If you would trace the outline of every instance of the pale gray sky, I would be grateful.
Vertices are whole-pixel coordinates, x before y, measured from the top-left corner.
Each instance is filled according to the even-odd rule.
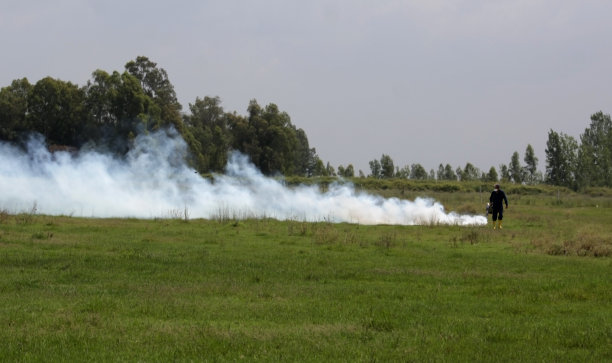
[[[0,0],[0,86],[6,86],[14,79],[26,77],[33,83],[46,75],[84,85],[95,69],[122,71],[125,63],[139,55],[145,55],[167,71],[185,111],[197,96],[220,96],[225,110],[245,114],[249,100],[254,98],[263,105],[273,102],[290,115],[295,126],[304,129],[320,157],[335,166],[351,164],[369,174],[368,162],[388,153],[399,167],[419,162],[429,170],[443,163],[462,167],[469,161],[484,171],[501,163],[508,164],[514,150],[519,152],[522,160],[527,143],[533,146],[540,160],[539,169],[545,169],[544,150],[549,128],[578,137],[589,124],[589,116],[597,111],[612,112],[612,1],[602,0],[432,0],[410,1],[318,0],[186,1]]]

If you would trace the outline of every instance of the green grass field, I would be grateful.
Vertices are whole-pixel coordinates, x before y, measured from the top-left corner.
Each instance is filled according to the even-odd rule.
[[[0,218],[0,361],[446,361],[612,361],[612,198],[608,195],[524,195],[511,195],[503,231],[482,227],[432,226],[372,226],[268,220],[222,221],[165,219],[91,219],[2,212]],[[451,210],[483,213],[482,194],[466,192],[446,193],[431,194]],[[410,191],[406,197],[424,194]]]

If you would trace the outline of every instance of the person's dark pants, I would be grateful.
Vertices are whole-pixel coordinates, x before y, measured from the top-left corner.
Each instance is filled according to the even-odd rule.
[[[492,214],[492,221],[495,221],[499,219],[501,221],[503,218],[503,207],[498,209],[494,208],[493,207]]]

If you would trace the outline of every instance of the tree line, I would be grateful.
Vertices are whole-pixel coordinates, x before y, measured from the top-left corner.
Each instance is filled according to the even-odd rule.
[[[545,181],[550,184],[564,186],[577,190],[582,190],[588,187],[612,187],[612,121],[610,115],[598,112],[591,116],[591,123],[580,136],[578,141],[572,136],[550,129],[546,145],[546,170]]]
[[[353,177],[357,176],[353,165],[333,167],[319,158],[315,148],[310,147],[306,133],[291,122],[290,116],[272,103],[262,107],[255,99],[249,102],[246,115],[224,111],[219,97],[198,98],[188,106],[188,113],[184,113],[166,71],[144,56],[127,62],[122,72],[97,70],[92,73],[92,78],[83,86],[48,77],[31,84],[27,78],[17,79],[7,86],[0,89],[0,140],[24,145],[26,136],[32,132],[41,133],[48,145],[79,149],[85,145],[120,154],[127,152],[136,135],[172,126],[182,135],[190,150],[189,163],[200,173],[221,172],[225,168],[229,150],[237,150],[248,156],[255,166],[268,175],[279,173],[288,176],[328,176]],[[599,112],[591,116],[591,123],[578,140],[564,133],[550,129],[546,146],[546,165],[544,175],[537,168],[538,160],[531,145],[527,145],[522,165],[518,151],[513,153],[508,163],[482,171],[469,162],[463,167],[454,168],[449,164],[440,163],[437,170],[427,170],[419,163],[399,167],[394,165],[392,158],[386,154],[369,162],[370,172],[367,177],[377,178],[402,178],[419,180],[500,181],[530,184],[544,183],[568,187],[577,190],[592,186],[612,187],[612,123],[609,115]],[[358,177],[367,176],[359,169]]]
[[[524,166],[520,162],[520,157],[518,152],[514,152],[508,165],[502,164],[499,166],[500,174],[493,165],[488,171],[482,171],[471,163],[467,162],[464,167],[458,167],[454,169],[450,164],[446,164],[440,163],[437,170],[431,169],[429,172],[419,163],[408,165],[401,168],[394,166],[393,160],[389,155],[383,154],[379,160],[375,159],[369,162],[371,172],[367,177],[380,178],[400,178],[418,180],[468,181],[473,181],[477,180],[489,182],[502,181],[518,183],[535,184],[542,182],[542,175],[537,170],[538,159],[535,154],[533,147],[529,144],[526,149],[524,157]]]
[[[11,142],[23,146],[28,134],[34,132],[42,134],[49,146],[78,149],[86,145],[119,154],[127,152],[136,135],[174,126],[189,146],[190,154],[189,162],[197,171],[204,173],[224,171],[229,150],[237,150],[249,156],[252,162],[265,174],[275,174],[309,176],[324,173],[324,167],[314,148],[310,148],[306,133],[293,125],[288,114],[279,110],[275,104],[260,106],[255,99],[250,101],[247,115],[223,111],[219,97],[197,98],[193,104],[189,104],[189,113],[184,113],[166,71],[144,56],[140,56],[126,64],[123,72],[98,70],[92,72],[92,77],[84,87],[47,76],[32,85],[27,78],[18,79],[0,90],[0,140]]]
[[[545,152],[546,158],[546,165],[544,174],[537,170],[538,159],[535,155],[533,147],[528,143],[521,165],[520,154],[516,151],[512,154],[509,164],[499,164],[499,172],[493,165],[487,172],[481,171],[469,162],[462,168],[458,166],[455,170],[450,164],[440,164],[436,172],[432,168],[428,173],[422,165],[417,163],[401,168],[395,167],[392,159],[389,155],[383,154],[380,159],[375,159],[369,162],[370,170],[369,177],[378,178],[403,178],[419,180],[471,181],[478,180],[490,182],[501,181],[530,185],[543,183],[566,187],[576,190],[583,190],[589,187],[612,187],[612,123],[610,115],[600,111],[591,116],[591,123],[580,136],[579,140],[562,132],[558,132],[551,129],[548,134]]]

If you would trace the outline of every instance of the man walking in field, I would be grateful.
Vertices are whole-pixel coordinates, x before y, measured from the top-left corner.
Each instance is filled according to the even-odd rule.
[[[508,201],[506,196],[503,190],[501,190],[499,184],[495,184],[494,189],[491,194],[490,199],[490,203],[492,207],[492,213],[493,229],[497,229],[496,222],[498,219],[498,223],[499,229],[502,229],[503,209],[503,201],[507,209],[508,207]]]

